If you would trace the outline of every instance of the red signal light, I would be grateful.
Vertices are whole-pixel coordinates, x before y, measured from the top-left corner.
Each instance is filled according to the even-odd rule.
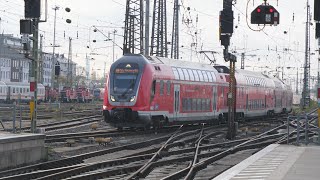
[[[271,7],[269,10],[270,13],[273,13],[274,11],[273,7],[272,9]]]
[[[257,8],[257,12],[260,13],[261,11],[261,9],[259,8]]]

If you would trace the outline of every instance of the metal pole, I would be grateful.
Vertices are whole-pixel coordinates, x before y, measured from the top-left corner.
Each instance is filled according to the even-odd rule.
[[[34,94],[33,98],[34,108],[33,114],[31,122],[31,132],[34,133],[36,132],[37,111],[37,84],[38,66],[37,68],[38,62],[38,29],[39,19],[33,19],[33,55],[31,75],[31,80],[34,80]]]
[[[54,88],[55,74],[55,63],[56,65],[55,56],[55,49],[56,43],[55,45],[56,41],[56,15],[57,9],[58,11],[60,7],[56,6],[52,9],[55,11],[54,20],[54,30],[53,45],[53,49],[52,64],[52,72],[51,87]]]
[[[289,118],[291,117],[287,117],[287,144],[289,144],[289,120],[290,122]]]
[[[307,0],[307,14],[306,29],[306,33],[305,52],[305,56],[304,75],[304,81],[302,97],[302,108],[304,109],[308,106],[310,105],[310,91],[309,87],[310,69],[310,16],[310,9],[309,0]]]
[[[320,38],[318,38],[318,87],[317,91],[318,101],[318,126],[320,129]]]
[[[21,133],[22,129],[21,131],[22,127],[22,108],[20,103],[21,103],[20,101],[19,106],[19,112],[20,116],[19,123],[20,124],[19,127],[20,128],[19,130]]]
[[[114,30],[113,33],[113,55],[112,53],[113,59],[113,63],[115,60],[115,33],[118,31]]]
[[[15,123],[16,119],[16,105],[13,105],[13,133],[16,133],[16,125],[15,127],[16,121]]]
[[[308,145],[308,132],[309,128],[308,130],[309,125],[308,121],[308,117],[305,113],[305,144]]]
[[[144,47],[145,51],[145,55],[148,56],[149,56],[149,43],[150,35],[149,37],[150,31],[149,33],[150,29],[150,16],[149,18],[150,14],[150,0],[146,0],[146,4],[144,5],[146,5],[145,10],[146,11],[145,14],[145,20],[146,18],[145,25],[145,49]]]
[[[71,52],[72,54],[71,49],[71,43],[72,39],[73,38],[69,37],[69,50],[68,57],[67,72],[67,83],[70,88],[72,87],[71,80],[70,67],[70,63],[72,55]]]
[[[296,141],[297,145],[299,145],[300,135],[300,114],[297,118],[297,140]]]
[[[40,58],[38,66],[39,70],[38,69],[39,74],[38,77],[38,81],[39,83],[43,83],[43,48],[42,50],[43,46],[42,48],[43,44],[43,36],[41,33],[40,38]]]

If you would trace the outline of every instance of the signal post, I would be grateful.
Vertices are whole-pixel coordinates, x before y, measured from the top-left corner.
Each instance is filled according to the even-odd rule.
[[[230,75],[228,98],[228,126],[227,139],[233,139],[236,135],[235,125],[236,105],[235,88],[236,90],[235,70],[236,56],[228,52],[228,48],[230,44],[230,40],[233,32],[233,19],[232,1],[234,0],[223,0],[223,9],[220,13],[220,19],[219,17],[220,22],[220,26],[219,30],[221,45],[224,46],[223,55],[224,55],[224,59],[226,62],[230,61],[230,70],[229,75]]]
[[[229,82],[228,103],[229,108],[228,109],[228,126],[227,139],[233,139],[236,135],[235,123],[236,117],[236,87],[235,70],[236,56],[228,52],[228,48],[230,44],[231,37],[233,33],[233,23],[234,19],[233,15],[232,4],[233,0],[223,0],[223,9],[220,13],[219,24],[219,31],[221,45],[224,46],[223,55],[226,62],[230,62]],[[280,16],[279,12],[271,5],[267,4],[266,0],[264,0],[264,4],[258,6],[251,14],[251,23],[261,25],[279,25]]]
[[[25,20],[20,20],[20,33],[25,34],[33,34],[32,40],[33,42],[32,57],[29,57],[28,46],[28,42],[24,43],[25,57],[31,60],[30,73],[29,82],[30,80],[30,110],[31,128],[31,132],[34,133],[36,132],[37,110],[37,93],[38,67],[39,59],[38,55],[39,55],[38,49],[39,33],[39,22],[46,22],[46,20],[44,21],[40,21],[40,17],[41,1],[39,0],[24,0],[25,2]]]

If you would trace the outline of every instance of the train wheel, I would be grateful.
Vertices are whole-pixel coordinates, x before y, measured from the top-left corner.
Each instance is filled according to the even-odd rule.
[[[118,127],[117,128],[118,131],[123,131],[123,127],[120,126]]]

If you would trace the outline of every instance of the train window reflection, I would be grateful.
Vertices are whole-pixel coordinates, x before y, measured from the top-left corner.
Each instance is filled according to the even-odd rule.
[[[127,90],[125,89],[131,90],[129,89],[133,90],[136,80],[137,76],[135,75],[119,74],[117,75],[115,75],[114,84],[114,91],[121,90]]]

